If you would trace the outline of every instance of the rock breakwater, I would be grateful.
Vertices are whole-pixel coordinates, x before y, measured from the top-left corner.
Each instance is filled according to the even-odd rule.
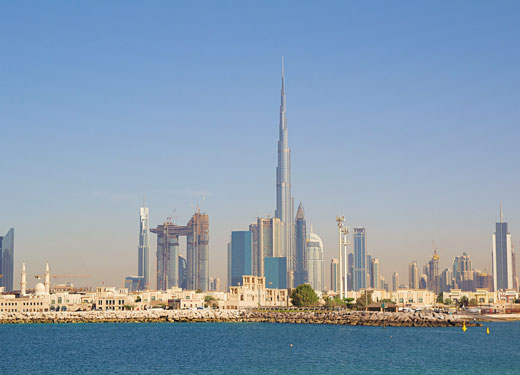
[[[0,313],[0,324],[31,323],[126,323],[169,322],[260,322],[306,324],[324,324],[347,325],[376,326],[423,327],[445,327],[462,326],[465,321],[468,326],[478,324],[468,317],[438,313],[421,312],[411,313],[399,312],[393,313],[349,311],[345,310],[333,311],[322,310],[308,311],[289,310],[285,311],[269,310],[217,310],[205,309],[203,310],[190,310],[106,311],[56,312],[11,313],[4,312]]]

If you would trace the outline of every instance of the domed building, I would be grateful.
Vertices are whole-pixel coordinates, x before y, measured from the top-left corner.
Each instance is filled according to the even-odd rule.
[[[35,285],[34,291],[34,295],[37,296],[42,296],[46,295],[46,288],[44,284],[40,282]]]

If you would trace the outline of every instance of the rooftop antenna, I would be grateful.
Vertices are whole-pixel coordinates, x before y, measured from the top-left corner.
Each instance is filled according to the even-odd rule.
[[[500,204],[500,223],[503,223],[503,214],[502,205],[502,201]]]

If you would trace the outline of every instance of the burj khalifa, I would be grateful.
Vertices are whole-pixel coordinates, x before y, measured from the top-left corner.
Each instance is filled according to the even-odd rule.
[[[295,241],[294,236],[294,201],[291,195],[291,175],[290,152],[288,141],[288,133],[286,113],[286,107],[285,86],[283,56],[282,58],[282,83],[281,94],[280,117],[279,130],[278,153],[278,161],[276,182],[277,194],[277,203],[275,215],[282,223],[282,256],[287,257],[288,286],[292,288],[292,277],[295,266],[294,249],[293,249]]]

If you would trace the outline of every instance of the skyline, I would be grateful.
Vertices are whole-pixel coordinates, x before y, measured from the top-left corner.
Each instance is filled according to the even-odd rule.
[[[96,34],[81,34],[71,23],[76,20],[82,27],[97,20],[103,32],[109,25],[93,11],[72,15],[71,21],[54,19],[38,20],[37,10],[23,14],[36,25],[11,35],[20,18],[0,16],[8,58],[1,63],[7,74],[3,79],[10,91],[0,92],[3,110],[0,119],[5,143],[2,170],[8,182],[1,185],[3,214],[0,220],[0,233],[16,228],[14,284],[18,286],[21,263],[25,260],[30,277],[48,261],[54,273],[93,273],[90,283],[121,285],[137,268],[138,225],[137,214],[142,195],[147,193],[151,227],[159,225],[177,208],[175,223],[186,223],[197,204],[211,217],[210,276],[226,280],[226,243],[232,230],[244,230],[255,216],[274,215],[274,176],[280,56],[286,57],[288,107],[291,136],[293,193],[305,206],[307,222],[323,240],[326,266],[337,250],[335,215],[344,214],[350,227],[363,226],[367,231],[367,252],[380,260],[385,281],[395,272],[406,276],[409,262],[427,263],[433,252],[432,240],[437,243],[442,269],[464,251],[470,254],[476,268],[491,270],[492,235],[499,202],[503,201],[514,245],[520,204],[516,190],[519,180],[514,167],[519,155],[515,140],[519,134],[517,98],[519,51],[500,47],[500,54],[494,54],[497,41],[514,47],[520,33],[513,19],[517,6],[476,4],[467,20],[460,19],[470,6],[450,5],[453,13],[434,34],[429,28],[442,13],[438,8],[428,15],[409,5],[402,25],[395,24],[391,17],[402,5],[390,6],[388,17],[361,6],[337,6],[339,10],[355,10],[362,20],[353,23],[366,32],[362,22],[382,23],[371,33],[347,37],[353,26],[327,26],[318,7],[301,7],[287,20],[297,31],[289,31],[284,43],[267,46],[273,37],[251,33],[257,53],[230,31],[248,21],[257,24],[264,13],[246,20],[233,19],[230,26],[215,33],[229,39],[213,48],[200,33],[190,36],[201,51],[190,48],[188,40],[175,39],[178,56],[158,48],[182,26],[168,27],[166,17],[147,11],[160,19],[156,27],[145,21],[133,30],[138,12],[130,5],[119,22],[122,32],[109,35],[106,41],[97,41]],[[173,163],[190,160],[189,166],[180,165],[162,181],[156,177]],[[3,5],[8,15],[23,8],[16,5]],[[317,22],[307,31],[299,17]],[[432,42],[427,50],[416,43],[423,37]],[[329,49],[346,40],[351,49]],[[155,241],[152,237],[150,264],[154,265]],[[211,19],[204,15],[191,31]],[[240,53],[231,46],[238,43],[248,53]],[[312,53],[303,49],[305,39],[314,49]],[[113,5],[102,6],[108,12],[118,9]],[[128,59],[149,52],[149,58]],[[105,65],[97,65],[90,52]],[[385,26],[394,32],[384,36]],[[272,34],[282,31],[274,24]],[[64,6],[61,15],[72,10]],[[465,33],[464,24],[474,33]],[[227,9],[214,9],[219,15]]]

